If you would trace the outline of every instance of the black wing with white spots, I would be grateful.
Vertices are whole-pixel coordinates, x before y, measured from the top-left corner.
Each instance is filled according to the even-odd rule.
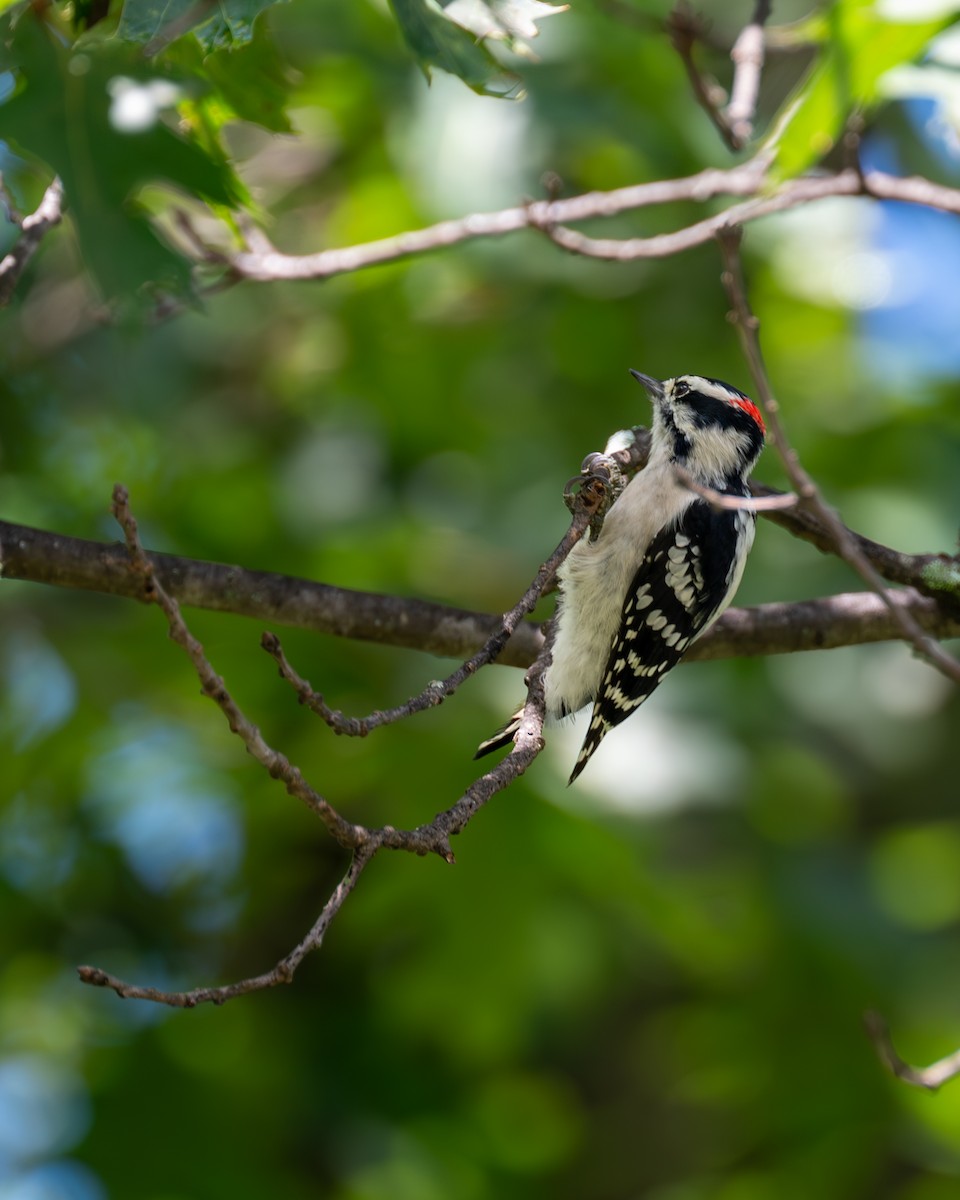
[[[716,511],[699,498],[684,510],[677,522],[661,531],[650,544],[625,598],[620,624],[595,701],[590,726],[569,782],[577,777],[607,732],[631,714],[655,689],[726,602],[735,578],[743,539],[755,521],[753,515],[743,510]]]

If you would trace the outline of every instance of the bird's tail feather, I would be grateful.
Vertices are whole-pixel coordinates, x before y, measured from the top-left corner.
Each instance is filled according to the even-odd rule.
[[[613,728],[613,724],[604,718],[595,704],[592,719],[573,770],[568,781],[568,786],[574,782],[580,774],[606,734]]]
[[[475,753],[474,759],[478,759],[497,750],[508,747],[512,744],[519,729],[523,713],[523,708],[519,708],[506,723],[489,738],[482,742]]]

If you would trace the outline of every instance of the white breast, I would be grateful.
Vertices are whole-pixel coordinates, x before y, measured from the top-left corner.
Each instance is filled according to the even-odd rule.
[[[695,496],[677,483],[673,467],[665,456],[657,455],[628,485],[607,516],[598,541],[580,541],[560,569],[561,594],[553,650],[553,660],[545,682],[548,715],[557,717],[577,710],[595,698],[620,621],[625,597],[651,539],[694,501]]]

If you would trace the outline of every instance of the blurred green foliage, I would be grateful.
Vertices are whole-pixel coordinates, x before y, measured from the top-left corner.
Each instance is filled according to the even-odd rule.
[[[564,788],[577,735],[559,730],[531,774],[479,815],[456,845],[459,866],[381,855],[291,988],[208,1009],[173,1013],[80,987],[72,968],[90,961],[126,977],[173,987],[228,980],[269,967],[306,931],[346,864],[317,824],[251,762],[206,700],[154,608],[8,581],[0,588],[0,1171],[4,1196],[378,1200],[620,1200],[950,1200],[960,1192],[960,1083],[933,1098],[887,1078],[860,1028],[865,1008],[883,1011],[908,1058],[923,1063],[960,1046],[958,698],[900,645],[686,667],[606,744],[576,789]],[[237,286],[167,321],[104,318],[103,301],[121,293],[147,313],[184,265],[150,220],[183,203],[213,236],[196,197],[269,214],[271,237],[291,252],[343,245],[539,194],[544,170],[558,172],[566,194],[693,172],[726,156],[658,26],[665,3],[577,5],[543,25],[535,61],[514,62],[528,95],[522,104],[478,96],[440,71],[428,89],[385,4],[295,0],[262,14],[247,45],[208,54],[191,34],[151,60],[129,56],[117,11],[75,35],[67,12],[6,9],[5,184],[26,209],[54,171],[73,172],[68,221],[48,237],[0,325],[0,510],[6,520],[111,540],[110,487],[124,480],[149,547],[493,611],[509,606],[566,527],[560,487],[611,431],[647,416],[628,366],[664,377],[692,370],[746,384],[710,245],[675,259],[612,265],[571,258],[531,232],[314,284]],[[913,552],[953,549],[960,454],[956,377],[922,370],[904,327],[901,371],[883,370],[845,283],[864,268],[876,208],[845,200],[749,227],[748,266],[771,374],[799,453],[847,520],[870,536]],[[454,801],[474,775],[470,755],[521,692],[518,674],[490,668],[444,707],[358,742],[334,738],[299,708],[257,646],[260,629],[243,619],[188,612],[192,628],[252,719],[349,818],[415,825]],[[279,630],[290,657],[337,706],[357,714],[398,702],[451,666],[420,655]],[[744,603],[812,597],[857,587],[846,568],[763,524],[739,599]],[[946,183],[957,174],[895,106],[876,110],[870,137]],[[178,94],[140,131],[111,124],[118,74],[136,88],[172,80]],[[764,129],[809,70],[811,51],[771,56],[759,115]],[[657,232],[702,216],[702,207],[623,216],[604,232]],[[715,43],[729,46],[753,5],[709,6]],[[724,53],[703,46],[704,66],[730,82]],[[757,474],[784,483],[770,451]]]

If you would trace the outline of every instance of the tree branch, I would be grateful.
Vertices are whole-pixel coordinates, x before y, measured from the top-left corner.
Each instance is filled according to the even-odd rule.
[[[814,480],[803,467],[795,449],[790,445],[781,421],[779,405],[773,395],[764,365],[758,337],[759,322],[750,309],[745,287],[739,250],[742,233],[739,229],[726,228],[718,236],[725,267],[722,279],[732,306],[731,318],[736,326],[771,436],[801,502],[812,510],[829,534],[838,553],[885,602],[900,628],[902,637],[914,647],[918,654],[955,683],[960,683],[960,664],[930,637],[912,616],[908,608],[895,604],[884,587],[882,578],[854,536],[822,498]]]
[[[363,870],[380,847],[369,843],[355,851],[348,870],[332,894],[305,938],[270,971],[225,985],[201,987],[179,992],[125,982],[100,968],[88,965],[79,966],[77,970],[80,981],[88,985],[112,989],[123,999],[142,999],[174,1007],[191,1008],[203,1003],[221,1004],[236,997],[291,982],[298,967],[306,955],[320,948],[330,924],[355,886]]]
[[[830,197],[862,195],[928,206],[960,214],[960,191],[918,177],[902,178],[875,171],[863,173],[851,168],[835,174],[805,176],[782,184],[772,193],[767,171],[770,156],[763,154],[728,170],[711,169],[683,178],[639,184],[604,192],[592,192],[569,198],[542,200],[493,212],[477,213],[371,242],[303,255],[287,255],[260,238],[259,244],[232,254],[210,250],[201,257],[206,264],[217,257],[234,276],[256,281],[325,279],[486,237],[498,237],[525,229],[538,229],[570,252],[615,261],[665,257],[710,241],[724,225],[745,223],[803,204]],[[629,239],[595,239],[566,227],[571,222],[610,217],[652,206],[690,201],[700,203],[723,196],[754,198],[672,233]]]
[[[906,613],[930,635],[940,638],[960,638],[960,618],[946,614],[938,602],[909,589],[885,590],[881,595],[870,592],[843,593],[811,600],[728,609],[713,627],[693,645],[684,657],[684,662],[834,649],[854,645],[903,639],[897,614]]]
[[[364,830],[346,820],[307,783],[301,772],[280,753],[267,744],[258,728],[246,718],[203,653],[203,647],[191,633],[182,618],[177,601],[167,593],[157,580],[152,563],[140,544],[136,519],[130,510],[127,489],[116,484],[113,495],[113,512],[125,535],[129,557],[129,573],[140,581],[143,599],[160,607],[167,620],[171,638],[185,651],[201,681],[201,691],[221,709],[232,731],[240,738],[249,753],[275,778],[279,779],[291,795],[299,799],[318,816],[334,839],[344,847],[355,849],[364,844]]]
[[[685,488],[707,501],[715,510],[722,511],[746,510],[758,513],[779,511],[796,507],[799,498],[792,492],[786,493],[770,492],[765,495],[753,495],[746,497],[724,493],[699,483],[688,470],[675,463],[673,469],[678,482]]]
[[[498,237],[525,229],[540,229],[597,217],[610,217],[639,208],[687,200],[704,201],[720,195],[753,196],[762,188],[766,163],[758,158],[728,170],[708,169],[686,178],[638,184],[606,192],[592,192],[569,198],[537,201],[489,213],[477,213],[372,242],[300,256],[288,255],[274,249],[256,248],[222,257],[242,277],[257,281],[323,279],[485,237]],[[860,186],[855,172],[850,172],[850,186],[854,191]]]
[[[21,236],[9,253],[0,262],[0,308],[9,304],[19,279],[47,231],[62,221],[63,188],[59,178],[55,178],[46,190],[42,199],[36,210],[21,221]]]
[[[943,1084],[960,1075],[960,1049],[926,1067],[918,1068],[907,1064],[899,1055],[894,1048],[886,1022],[878,1013],[868,1012],[864,1018],[865,1027],[881,1060],[894,1076],[908,1084],[932,1091],[938,1090]]]
[[[728,97],[717,81],[701,72],[693,58],[693,49],[700,36],[700,25],[695,16],[682,5],[677,5],[667,18],[667,29],[671,42],[685,69],[696,100],[714,125],[729,150],[736,151],[742,148],[745,139],[741,139],[733,128],[727,115],[722,109]]]
[[[445,657],[467,658],[496,631],[497,617],[426,601],[358,591],[275,573],[151,552],[148,556],[161,587],[182,605],[235,614],[329,635],[424,650]],[[0,578],[24,580],[144,600],[142,581],[131,574],[129,553],[121,543],[107,544],[55,534],[0,521]],[[502,652],[500,662],[516,666],[530,666],[543,643],[537,628],[521,623]]]
[[[179,603],[344,638],[387,644],[461,660],[476,652],[499,627],[500,617],[410,598],[360,592],[288,576],[150,552],[148,557],[160,585]],[[684,660],[780,653],[896,639],[899,635],[885,604],[880,611],[855,593],[813,601],[728,610],[716,625],[690,648]],[[143,581],[130,573],[130,558],[124,546],[76,539],[0,522],[0,571],[2,578],[39,582],[144,600]],[[901,591],[887,593],[906,606],[929,633],[940,638],[960,636],[960,563],[946,555],[906,555],[863,538],[857,540],[883,577],[899,584],[911,585],[924,595]],[[826,530],[813,514],[795,509],[760,513],[828,554],[836,551]],[[521,621],[496,661],[527,668],[541,651],[543,640],[539,625]],[[645,458],[643,438],[632,447],[613,454],[627,470]],[[778,495],[775,490],[754,485],[759,496]]]
[[[750,22],[740,33],[731,51],[731,57],[735,68],[730,99],[724,115],[731,129],[737,148],[744,146],[752,135],[755,115],[765,54],[764,26],[770,15],[771,0],[756,0],[755,10]]]
[[[716,80],[703,74],[696,65],[693,54],[695,43],[705,40],[705,25],[682,4],[674,8],[667,20],[667,33],[685,68],[696,99],[712,121],[727,147],[734,152],[741,150],[751,137],[765,54],[764,26],[770,14],[771,0],[757,0],[751,21],[740,33],[730,52],[734,73],[729,103],[723,108],[727,96]]]

